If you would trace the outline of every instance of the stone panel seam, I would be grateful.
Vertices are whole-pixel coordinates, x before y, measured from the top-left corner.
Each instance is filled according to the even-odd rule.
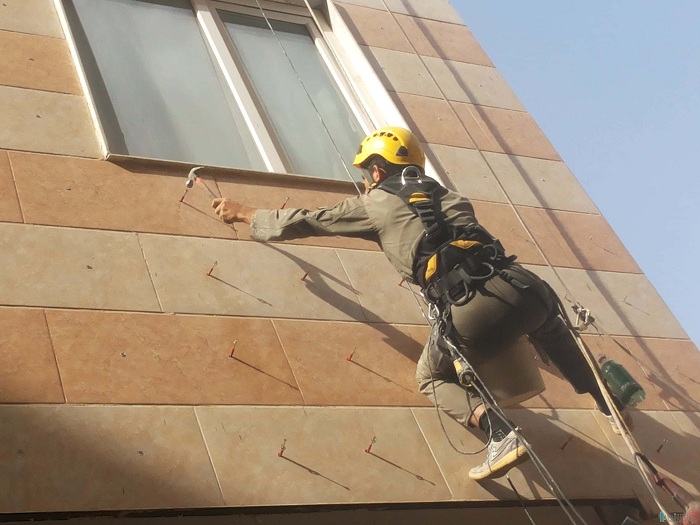
[[[193,410],[200,434],[213,472],[217,482],[222,503],[225,504],[226,502],[223,492],[219,475],[214,464],[208,444],[204,433],[201,424],[196,405]]]
[[[47,329],[53,357],[55,362],[64,401],[65,405],[68,403],[67,398],[65,393],[64,382],[61,374],[61,370],[59,365],[52,333],[46,312],[46,309],[42,309],[43,316]]]
[[[24,31],[20,31],[11,29],[4,28],[0,30],[0,31],[10,33],[14,33],[26,35],[43,37],[52,39],[65,41],[65,37],[59,37],[43,34]]]
[[[45,310],[68,311],[102,312],[134,314],[167,315],[198,317],[208,317],[238,319],[252,319],[265,320],[296,321],[326,323],[340,323],[364,325],[376,325],[399,326],[424,328],[429,325],[410,323],[388,322],[366,322],[353,320],[321,319],[302,319],[294,317],[275,317],[275,318],[256,316],[200,313],[180,312],[161,312],[150,310],[135,310],[113,309],[57,306],[30,305],[10,304],[0,304],[1,307],[23,309],[35,309],[40,308]],[[660,339],[675,339],[673,338],[661,337]]]
[[[141,241],[141,237],[137,232],[136,234],[137,240],[146,268],[149,278],[161,312],[164,312],[163,306],[156,287],[144,250]]]
[[[340,265],[343,270],[357,301],[360,306],[362,313],[365,318],[364,323],[369,323],[370,320],[367,315],[366,309],[362,303],[357,292],[350,276],[346,268],[345,267],[341,258],[337,251],[333,249],[334,254],[338,260]]]
[[[297,376],[286,349],[278,330],[275,324],[274,319],[269,319],[272,325],[275,332],[277,338],[282,349],[291,372],[303,402],[302,408],[307,406],[307,402],[303,393],[300,382],[298,381]]]
[[[45,223],[27,222],[24,218],[24,213],[22,213],[23,223],[32,226],[37,226],[49,228],[64,229],[99,232],[113,232],[131,234],[145,234],[149,235],[167,237],[188,238],[197,240],[201,239],[226,240],[234,241],[238,243],[252,243],[261,244],[260,242],[252,239],[224,237],[225,236],[213,237],[207,234],[197,235],[181,233],[165,233],[157,231],[143,230],[134,230],[111,228],[88,227]],[[294,246],[303,248],[333,250],[339,249],[367,253],[382,253],[377,249],[366,249],[350,247],[344,248],[340,248],[332,246],[311,244],[305,244],[286,241],[280,242],[261,243],[266,244],[283,246]],[[10,150],[15,153],[44,154],[26,150]],[[76,158],[85,159],[88,157],[73,157]],[[231,230],[235,233],[238,234],[238,230]],[[19,195],[15,187],[15,191],[19,199]]]
[[[8,162],[10,167],[10,171],[13,181],[13,187],[15,195],[17,199],[18,204],[22,220],[22,222],[26,224],[26,220],[21,200],[19,195],[19,191],[17,187],[17,183],[15,175],[15,172],[12,161],[12,157],[9,150],[5,150],[8,158]]]
[[[387,91],[391,91],[397,93],[424,97],[437,100],[444,100],[448,102],[453,102],[488,108],[529,114],[527,110],[508,108],[486,104],[478,103],[471,101],[466,102],[449,98],[444,93],[431,71],[427,66],[424,59],[427,58],[436,58],[438,57],[430,57],[416,53],[412,54],[418,56],[440,91],[443,93],[441,97],[423,94],[419,94],[405,91],[401,91],[387,87]],[[446,63],[449,68],[448,62],[454,62],[491,69],[497,72],[499,70],[494,66],[490,66],[440,58],[438,59]],[[385,49],[377,46],[365,45],[360,46],[365,47],[371,51],[375,48],[378,49]],[[403,53],[407,55],[413,55],[404,51],[390,50],[399,53]]]
[[[53,90],[41,89],[34,88],[23,86],[19,86],[7,84],[0,84],[0,86],[13,89],[56,95],[63,96],[81,98],[79,99],[85,100],[85,96],[81,93],[73,93]],[[27,150],[15,150],[18,151],[28,151],[32,153],[52,155],[61,156],[75,156],[76,158],[87,158],[83,157],[72,155],[68,155],[56,153],[44,152],[35,152]],[[86,157],[91,158],[93,157]]]
[[[428,439],[416,416],[415,412],[416,408],[410,408],[411,413],[422,436],[433,458],[435,463],[443,478],[443,480],[450,493],[452,499],[454,500],[455,496],[454,492],[447,479],[441,465],[437,459]],[[433,410],[431,409],[425,409],[428,410]]]
[[[437,97],[429,95],[412,93],[405,91],[400,91],[395,89],[387,88],[387,90],[395,93],[428,98],[436,100],[443,100],[449,103],[453,102],[463,104],[467,104],[475,106],[519,113],[529,114],[528,110],[521,110],[509,108],[504,108],[499,106],[495,106],[473,102],[465,102],[451,99],[444,95],[441,97]],[[530,158],[534,158],[542,160],[551,160],[549,159],[543,159],[539,157],[528,157]],[[423,58],[422,54],[417,56]],[[467,150],[472,148],[463,148]],[[487,65],[482,67],[488,67]],[[523,154],[518,156],[524,156]]]
[[[338,4],[364,8],[365,9],[369,9],[380,12],[388,12],[394,14],[399,14],[413,18],[421,20],[429,20],[433,22],[437,22],[451,25],[461,27],[466,27],[466,24],[462,23],[454,22],[450,22],[445,20],[426,17],[421,17],[410,14],[390,10],[385,4],[385,9],[380,9],[373,7],[369,6],[359,5],[348,3],[340,1],[341,2],[336,1],[335,3]]]
[[[0,86],[26,90],[52,94],[76,96],[84,98],[83,94],[77,94],[73,92],[64,91],[56,90],[40,89],[18,85],[3,83]],[[37,152],[36,153],[42,154],[52,154],[52,153]],[[77,157],[80,158],[93,158],[91,157]],[[16,150],[19,151],[31,151],[29,150]],[[57,155],[60,156],[60,154],[53,153],[53,155]]]
[[[596,213],[577,210],[571,210],[555,208],[549,208],[541,206],[534,206],[526,204],[514,204],[515,208],[517,209],[521,208],[525,209],[529,209],[560,212],[573,214],[580,215],[596,217],[602,217],[602,214],[598,212]],[[475,201],[479,200],[472,200]]]

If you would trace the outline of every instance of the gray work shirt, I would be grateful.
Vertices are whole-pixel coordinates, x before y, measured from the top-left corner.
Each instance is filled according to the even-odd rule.
[[[400,198],[380,189],[375,189],[368,194],[346,199],[330,208],[320,208],[316,210],[298,209],[266,210],[255,210],[251,225],[251,233],[254,239],[261,241],[280,241],[312,236],[356,236],[377,242],[391,263],[407,281],[413,282],[412,268],[420,240],[425,231],[420,220]],[[472,205],[468,199],[451,190],[441,199],[441,208],[445,215],[445,223],[454,226],[464,226],[477,223]]]

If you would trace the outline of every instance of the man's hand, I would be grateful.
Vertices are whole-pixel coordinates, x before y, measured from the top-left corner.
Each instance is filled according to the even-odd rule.
[[[251,223],[253,214],[255,211],[254,209],[243,205],[223,196],[222,198],[217,198],[212,201],[212,206],[215,210],[215,212],[222,220],[224,222],[228,224],[236,222],[243,222],[247,224]]]

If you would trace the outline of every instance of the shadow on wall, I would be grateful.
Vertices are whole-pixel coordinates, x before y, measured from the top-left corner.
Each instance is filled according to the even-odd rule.
[[[357,304],[361,304],[358,297],[357,303],[342,296],[326,285],[324,280],[319,278],[314,279],[315,276],[321,276],[351,291],[357,296],[359,292],[336,277],[310,264],[304,260],[278,248],[274,245],[265,243],[266,246],[292,261],[305,271],[312,269],[307,276],[307,291],[332,305],[345,314],[362,323],[367,325],[380,332],[387,344],[406,357],[417,363],[420,353],[415,352],[416,342],[390,324],[382,321],[381,317],[369,310],[366,306],[362,305],[363,317],[357,316]],[[379,319],[379,322],[368,323],[368,317]],[[415,293],[410,288],[409,293]]]
[[[194,513],[206,507],[220,507],[221,515],[227,512],[196,423],[193,408],[153,407],[4,407],[0,414],[4,469],[0,476],[0,513],[99,512],[122,516],[148,509],[189,509]],[[631,464],[617,461],[609,453],[610,444],[606,439],[588,436],[556,415],[519,409],[508,410],[515,423],[523,425],[525,434],[565,495],[573,499],[634,499],[634,495],[641,492],[641,481]],[[700,437],[672,430],[647,414],[640,413],[637,420],[643,441],[657,439],[665,445],[652,458],[661,469],[673,471],[686,485],[699,486],[697,474],[683,451],[700,449]],[[483,454],[464,458],[442,444],[435,450],[455,500],[487,500],[486,493],[503,502],[515,502],[518,498],[505,479],[477,483],[468,479],[464,472],[483,459]],[[361,483],[365,494],[368,490],[381,498],[384,477],[345,473],[343,484],[324,475],[323,457],[319,457],[319,464],[308,458],[295,469],[284,470],[289,476],[288,483],[303,484],[307,473],[309,484],[318,483],[320,477],[352,494],[354,483]],[[528,462],[509,473],[519,493],[526,500],[552,499],[551,494],[533,463]],[[461,449],[472,447],[476,441],[465,435],[462,427],[450,421],[448,432]],[[394,462],[375,456],[381,463],[427,484],[435,483]],[[149,431],[159,427],[161,435],[155,438]],[[147,421],[151,429],[144,429],[143,420]],[[361,506],[363,501],[349,500]],[[464,442],[455,432],[463,433]],[[182,443],[195,445],[188,449]]]
[[[200,434],[192,407],[174,407],[44,406],[6,406],[0,409],[0,426],[2,469],[0,476],[0,513],[23,513],[193,507],[200,506],[220,506],[223,501]]]
[[[586,268],[591,266],[585,252],[578,246],[573,238],[568,234],[561,221],[553,211],[546,209],[545,199],[530,175],[516,156],[508,155],[509,159],[540,204],[582,267]],[[690,398],[687,391],[677,384],[663,366],[653,354],[648,344],[642,339],[637,339],[645,355],[653,365],[656,383],[663,386],[660,394],[662,398],[669,399],[671,395],[677,395],[686,399]],[[634,325],[622,309],[615,302],[610,291],[595,273],[588,272],[589,277],[598,291],[620,319],[626,328],[633,334],[635,333]],[[473,108],[479,115],[503,151],[509,151],[507,143],[498,129],[489,118],[481,106],[473,104]],[[422,29],[422,37],[428,40],[435,49],[440,49],[440,43],[435,40],[425,22],[415,10],[410,3],[402,0],[402,4],[415,19],[417,26]],[[453,79],[468,96],[470,100],[475,100],[474,93],[462,80],[454,67],[449,61],[445,61],[445,65],[452,75]],[[410,121],[410,117],[405,110],[404,115],[415,128],[415,123]],[[483,158],[493,173],[493,169],[486,158]],[[437,159],[431,158],[436,166],[440,165]],[[464,126],[465,132],[470,133]]]

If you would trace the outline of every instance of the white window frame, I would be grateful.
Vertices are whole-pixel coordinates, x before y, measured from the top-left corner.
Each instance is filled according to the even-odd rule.
[[[243,63],[229,34],[219,16],[217,10],[253,15],[262,18],[260,6],[269,19],[281,20],[305,25],[322,59],[349,108],[366,134],[379,127],[389,125],[409,127],[366,58],[331,0],[322,0],[327,7],[329,21],[304,1],[305,7],[264,0],[190,0],[199,27],[217,65],[240,110],[268,172],[281,174],[292,173],[291,166],[280,154],[283,149],[277,140],[273,128],[260,103],[252,94],[253,90],[244,72]],[[137,158],[130,155],[115,154],[110,151],[89,83],[61,0],[54,1],[79,77],[99,139],[104,158]],[[430,163],[426,158],[426,174],[442,182]],[[152,159],[181,164],[189,163],[164,159]],[[348,152],[338,152],[341,156]]]

